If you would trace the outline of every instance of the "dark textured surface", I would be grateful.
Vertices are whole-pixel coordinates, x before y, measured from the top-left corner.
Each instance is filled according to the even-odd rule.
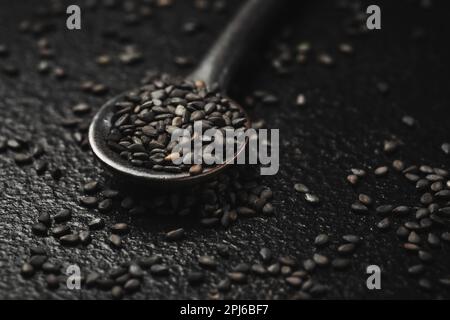
[[[51,18],[58,28],[48,36],[57,51],[56,62],[67,70],[68,78],[63,81],[37,74],[36,42],[32,36],[20,34],[17,27],[20,21],[31,16],[35,2],[27,1],[0,1],[0,41],[8,45],[12,54],[8,59],[0,58],[0,64],[11,60],[21,69],[18,78],[0,74],[0,136],[26,135],[44,143],[52,166],[63,166],[66,172],[58,183],[47,175],[39,178],[31,167],[17,167],[10,153],[0,153],[0,298],[110,298],[110,293],[94,290],[71,291],[64,289],[53,291],[46,289],[42,275],[26,281],[18,273],[31,245],[46,243],[51,249],[51,256],[65,264],[78,263],[83,271],[103,270],[152,252],[164,254],[171,268],[171,277],[159,279],[146,275],[142,290],[133,298],[206,298],[210,287],[237,261],[255,261],[261,247],[266,246],[278,253],[292,255],[302,261],[314,253],[313,240],[318,233],[332,234],[332,247],[320,251],[334,256],[342,234],[355,233],[367,240],[356,251],[350,271],[338,272],[325,268],[314,272],[314,279],[331,287],[327,298],[450,298],[449,290],[438,285],[435,280],[449,274],[449,244],[435,252],[435,263],[428,267],[425,275],[434,282],[434,291],[426,292],[417,287],[417,279],[407,275],[407,267],[418,262],[417,257],[405,253],[393,231],[382,233],[374,225],[381,219],[372,213],[362,217],[350,212],[349,207],[360,191],[370,194],[377,203],[417,204],[414,186],[399,178],[375,180],[372,175],[355,189],[344,180],[351,167],[373,168],[401,157],[409,164],[424,163],[436,166],[448,166],[449,160],[440,149],[441,142],[450,140],[448,47],[444,42],[449,38],[443,1],[437,1],[431,9],[421,9],[418,1],[385,1],[380,4],[383,11],[383,29],[360,37],[350,38],[345,34],[343,25],[350,13],[326,1],[292,8],[290,16],[280,19],[279,26],[291,26],[291,46],[307,39],[316,50],[325,50],[337,58],[335,67],[327,68],[312,61],[304,66],[295,66],[293,74],[280,78],[260,57],[269,53],[271,34],[261,52],[254,52],[255,61],[261,61],[234,82],[237,97],[246,95],[256,89],[268,90],[280,96],[280,103],[251,110],[255,119],[264,118],[270,128],[279,128],[282,141],[280,173],[264,180],[275,192],[276,216],[241,220],[229,230],[204,229],[188,222],[149,216],[145,218],[120,217],[120,221],[127,219],[132,229],[122,250],[113,250],[103,244],[108,232],[97,232],[91,245],[87,248],[69,249],[60,246],[53,238],[39,239],[31,234],[30,228],[40,213],[47,210],[54,214],[59,208],[74,208],[73,228],[82,227],[90,218],[99,215],[79,206],[77,201],[83,181],[104,176],[100,166],[89,152],[82,151],[73,139],[70,131],[58,125],[62,116],[70,113],[70,106],[85,100],[97,109],[107,97],[111,97],[137,84],[148,68],[179,74],[187,73],[189,69],[178,69],[171,59],[180,53],[198,60],[236,8],[239,1],[231,1],[225,13],[199,12],[193,9],[191,1],[179,1],[171,8],[157,8],[150,20],[125,29],[144,53],[144,61],[137,66],[125,67],[117,63],[106,67],[96,66],[95,57],[106,51],[119,52],[121,46],[100,36],[105,27],[120,26],[120,16],[113,10],[83,11],[83,31],[64,30],[65,16]],[[189,287],[183,277],[183,266],[196,266],[196,255],[214,253],[214,243],[227,242],[233,246],[231,257],[199,287]],[[248,284],[233,287],[227,298],[288,298],[294,292],[279,279],[253,277]],[[365,266],[376,263],[383,269],[382,290],[369,292],[365,285]],[[111,88],[106,97],[92,97],[79,91],[79,82],[86,79],[104,82]],[[319,206],[311,208],[293,188],[296,181],[304,182],[322,199]],[[207,30],[195,36],[182,35],[179,23],[193,18],[203,21]],[[163,232],[186,223],[187,239],[178,243],[167,243],[162,239]],[[382,142],[394,134],[405,143],[395,156],[386,157],[382,152]],[[355,53],[349,57],[337,52],[337,44],[348,39],[354,44]],[[400,120],[407,113],[419,121],[415,128],[407,128]],[[384,97],[375,87],[380,80],[390,84],[390,93]],[[307,107],[293,105],[299,91],[307,95]],[[423,38],[413,39],[411,35],[419,27],[425,32]],[[104,216],[108,223],[119,220],[118,214]]]

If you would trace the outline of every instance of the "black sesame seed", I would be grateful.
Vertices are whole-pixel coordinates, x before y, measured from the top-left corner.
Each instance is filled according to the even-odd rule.
[[[91,111],[91,107],[88,104],[84,103],[80,103],[72,107],[72,110],[74,114],[78,115],[82,115],[90,112]]]
[[[9,63],[10,64],[7,64],[3,65],[1,69],[2,69],[3,73],[9,76],[17,76],[19,73],[19,69],[15,66]]]
[[[21,275],[26,278],[28,278],[34,275],[35,274],[35,270],[33,266],[29,263],[24,263],[21,268]]]
[[[396,171],[400,171],[399,172],[404,170],[405,166],[404,162],[400,160],[394,160],[392,164],[392,166]]]
[[[383,230],[387,229],[391,226],[391,222],[389,218],[385,218],[383,219],[379,222],[377,224],[377,228],[381,230]]]
[[[427,205],[432,203],[434,199],[432,194],[430,193],[426,193],[421,196],[420,201],[422,204]]]
[[[359,202],[356,202],[351,205],[352,212],[353,211],[357,213],[364,213],[368,212],[368,207],[363,204]]]
[[[201,284],[204,280],[205,277],[203,273],[198,271],[192,271],[187,274],[187,281],[192,285],[197,285]]]
[[[321,254],[316,253],[313,255],[313,259],[315,263],[319,266],[325,266],[329,264],[329,258]]]
[[[88,288],[95,286],[97,284],[97,280],[101,279],[100,278],[100,275],[98,273],[92,272],[93,273],[89,273],[86,278],[85,283]]]
[[[49,213],[48,212],[44,212],[40,214],[38,218],[38,221],[48,227],[51,225],[51,218]]]
[[[243,283],[247,281],[247,278],[245,274],[240,272],[229,272],[228,275],[229,279],[233,282],[238,283]]]
[[[40,269],[42,266],[47,260],[47,256],[45,255],[35,255],[30,258],[29,263],[30,264],[36,269]]]
[[[396,215],[404,215],[410,212],[410,208],[406,206],[400,205],[402,206],[398,206],[392,209],[392,213],[394,213]]]
[[[273,214],[275,210],[272,204],[271,203],[268,203],[264,204],[264,205],[262,209],[262,213],[265,215],[269,215]]]
[[[348,254],[353,253],[356,247],[355,244],[351,243],[347,243],[347,244],[340,245],[337,249],[338,253],[343,254]],[[317,261],[316,262],[317,264]]]
[[[22,165],[28,164],[32,163],[33,159],[31,155],[23,153],[18,153],[14,155],[14,159],[17,164]]]
[[[121,286],[114,286],[111,290],[111,295],[113,299],[117,300],[121,300],[123,298],[124,294],[123,290]]]
[[[294,185],[294,189],[298,192],[303,193],[307,193],[309,192],[309,188],[303,184],[299,183],[297,183]]]
[[[416,230],[420,229],[420,226],[417,222],[413,221],[408,221],[404,223],[404,225],[407,229],[412,230]]]
[[[231,282],[230,282],[229,278],[228,278],[221,280],[216,286],[218,290],[222,292],[226,292],[230,290],[231,286]]]
[[[159,276],[163,276],[168,274],[169,273],[169,269],[166,265],[160,264],[155,264],[151,266],[150,270],[151,274]]]
[[[302,285],[303,281],[301,278],[290,276],[292,277],[288,277],[285,279],[286,283],[293,287],[300,287]]]
[[[432,285],[430,281],[430,280],[423,278],[421,278],[418,283],[421,289],[422,289],[426,291],[428,291],[432,290]]]
[[[5,138],[1,136],[0,137],[0,152],[4,152],[6,150],[7,146],[6,142],[6,138]]]
[[[22,145],[18,140],[14,139],[8,139],[6,143],[8,148],[12,150],[18,150],[22,148]]]
[[[418,245],[410,243],[406,243],[403,245],[404,249],[405,249],[409,251],[419,251],[420,249],[420,247]]]
[[[259,252],[259,253],[261,257],[264,262],[269,262],[272,258],[272,253],[270,249],[266,248],[262,248]]]
[[[309,291],[311,295],[315,296],[319,296],[323,295],[329,291],[329,289],[327,286],[319,284],[315,284]]]
[[[122,241],[121,237],[115,234],[112,234],[109,238],[109,242],[115,247],[121,247],[122,245]]]
[[[177,229],[167,232],[165,236],[166,240],[171,241],[177,241],[183,238],[185,234],[185,232],[183,228],[178,228],[180,229]]]
[[[110,279],[106,279],[98,278],[95,282],[96,286],[101,290],[102,290],[106,291],[111,290],[115,283],[114,284],[114,280]]]
[[[70,227],[66,225],[58,225],[51,229],[51,231],[53,236],[58,238],[68,234],[70,233]]]
[[[202,165],[198,164],[196,165],[194,165],[190,167],[189,172],[190,175],[197,175],[201,173],[202,173],[203,169]]]
[[[361,238],[360,237],[355,235],[349,234],[350,235],[345,235],[342,237],[345,241],[350,243],[357,244],[361,241]]]
[[[36,171],[36,173],[40,175],[44,173],[47,170],[48,166],[48,162],[47,162],[44,160],[39,160],[35,162],[34,167]]]
[[[232,270],[232,271],[236,272],[245,273],[249,272],[250,268],[250,266],[246,263],[239,263],[239,264],[233,267]]]
[[[430,187],[431,190],[435,192],[438,192],[442,190],[443,188],[444,190],[444,183],[442,181],[438,181],[433,183],[432,183]],[[424,180],[427,181],[429,180]]]
[[[31,247],[30,250],[30,255],[47,255],[46,249],[43,247]]]
[[[349,267],[351,262],[349,259],[343,258],[335,258],[337,259],[333,259],[331,263],[332,267],[338,270],[340,270],[345,269]]]
[[[364,177],[366,175],[366,171],[362,169],[352,168],[351,170],[353,174],[359,177]]]
[[[97,191],[99,185],[97,181],[90,181],[84,185],[83,188],[83,192],[84,192],[88,194],[92,193],[96,191]]]
[[[323,246],[327,244],[329,240],[329,239],[328,235],[324,234],[320,234],[315,238],[314,243],[317,246]]]
[[[386,205],[382,205],[376,208],[375,211],[379,214],[385,215],[391,212],[394,208],[395,207],[389,204],[388,204]]]
[[[355,185],[358,181],[359,179],[357,175],[351,174],[353,175],[348,175],[347,177],[347,181],[351,183],[353,185]]]
[[[375,169],[374,174],[377,176],[383,176],[387,174],[388,172],[388,167],[386,166],[381,166],[383,167],[379,167]]]
[[[91,236],[89,231],[81,231],[79,234],[79,236],[81,244],[85,245],[89,244],[91,240]]]
[[[424,179],[419,179],[418,181],[417,179],[416,185],[416,189],[419,190],[423,190],[427,188],[430,184],[430,182],[428,180]]]
[[[250,208],[246,207],[238,207],[236,210],[239,215],[244,216],[254,216],[256,213],[256,211]]]
[[[109,190],[104,190],[102,191],[102,195],[107,198],[116,198],[119,194],[119,192],[115,190],[107,189]]]
[[[401,226],[397,229],[396,233],[398,237],[402,238],[406,238],[409,234],[409,230],[403,226]]]
[[[59,286],[59,279],[56,275],[52,274],[48,274],[46,278],[47,287],[50,289],[57,289]]]
[[[318,204],[320,201],[319,197],[313,194],[309,193],[305,193],[304,197],[306,201],[312,204]]]
[[[384,152],[387,153],[392,153],[396,151],[400,145],[398,141],[394,140],[387,140],[385,141],[384,142]]]
[[[127,197],[123,199],[121,203],[121,207],[125,209],[131,209],[134,205],[134,201],[131,197]]]
[[[442,151],[447,155],[450,155],[450,143],[443,143],[441,146]]]
[[[303,262],[303,269],[304,267],[306,271],[310,272],[314,270],[316,266],[316,264],[313,259],[308,259],[304,261]]]
[[[104,220],[101,218],[96,218],[92,220],[88,223],[89,230],[98,230],[104,228],[105,224]]]
[[[412,173],[406,173],[405,176],[406,179],[412,182],[416,182],[420,180],[420,176]]]
[[[416,212],[416,216],[415,214],[416,219],[421,219],[428,216],[430,213],[430,211],[426,208],[419,208]]]
[[[156,264],[158,264],[162,262],[162,258],[160,256],[154,255],[152,256],[140,259],[138,262],[139,266],[141,266],[141,268],[147,269]]]
[[[267,267],[268,274],[269,273],[273,275],[277,275],[280,271],[281,267],[279,263],[275,263]]]
[[[97,205],[98,199],[96,197],[90,196],[86,196],[88,197],[81,197],[80,199],[80,203],[85,206],[88,207],[94,207]]]
[[[415,265],[408,268],[408,273],[412,275],[417,275],[423,273],[425,269],[424,265],[420,264],[416,265]]]
[[[428,243],[432,246],[436,247],[440,245],[440,240],[438,236],[432,233],[429,233],[427,239]]]
[[[33,233],[40,236],[47,236],[48,230],[47,226],[45,224],[41,223],[37,223],[33,225],[32,228]]]
[[[445,232],[441,234],[441,239],[445,241],[450,242],[450,232]]]
[[[57,213],[54,217],[55,222],[60,223],[65,222],[71,219],[72,215],[71,216],[71,211],[68,209],[63,209]]]
[[[47,274],[58,274],[61,272],[60,265],[54,264],[50,262],[46,261],[42,266],[42,271]]]
[[[402,122],[408,126],[410,127],[414,126],[416,122],[414,118],[410,116],[407,115],[402,117]]]
[[[144,276],[144,272],[141,267],[137,264],[135,263],[131,263],[128,269],[128,271],[129,275],[134,278],[141,278]]]
[[[421,238],[420,237],[416,232],[412,231],[411,232],[408,237],[408,242],[416,244],[419,244],[421,242]]]
[[[440,280],[439,278],[439,283],[444,286],[446,287],[450,287],[450,278],[441,278]]]
[[[98,210],[101,212],[107,212],[111,210],[113,205],[113,203],[111,199],[105,199],[101,201],[100,201],[98,205]]]
[[[127,281],[124,286],[124,290],[128,293],[133,293],[139,290],[141,285],[139,280],[135,279],[131,279]]]
[[[420,223],[420,228],[422,229],[426,229],[432,227],[433,223],[434,222],[430,219],[428,218],[424,218],[420,220],[419,225]]]
[[[200,256],[198,259],[199,265],[205,268],[211,269],[215,269],[216,268],[218,264],[212,256]]]
[[[433,258],[432,254],[427,251],[421,250],[418,252],[418,256],[421,261],[425,262],[429,262],[433,260]]]
[[[112,233],[121,235],[125,234],[129,232],[129,228],[127,224],[125,223],[117,223],[113,225],[112,224],[111,229],[110,227]]]
[[[80,239],[78,234],[74,233],[75,234],[70,234],[62,236],[59,239],[62,245],[69,246],[75,246],[79,244],[80,243]]]
[[[373,202],[371,197],[365,194],[359,194],[358,199],[363,205],[370,206],[372,203]]]
[[[436,191],[435,195],[437,198],[442,199],[450,199],[450,190],[441,190],[437,192]]]
[[[443,178],[441,175],[433,174],[428,174],[425,178],[430,181],[433,182],[439,181],[444,179]]]

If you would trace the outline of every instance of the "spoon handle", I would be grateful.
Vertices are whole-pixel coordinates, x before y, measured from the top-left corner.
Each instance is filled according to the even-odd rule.
[[[210,49],[197,68],[188,78],[195,80],[203,80],[207,86],[219,85],[222,90],[226,90],[230,79],[234,71],[238,68],[240,60],[244,54],[254,43],[261,35],[267,24],[268,19],[277,12],[281,5],[286,0],[247,0],[222,33]]]

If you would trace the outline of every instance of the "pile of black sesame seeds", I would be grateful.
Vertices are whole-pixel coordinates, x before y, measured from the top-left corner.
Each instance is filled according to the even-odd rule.
[[[112,122],[112,126],[107,141],[109,147],[134,166],[143,167],[157,171],[163,171],[177,173],[188,170],[191,175],[200,174],[203,170],[203,164],[186,164],[185,158],[189,158],[189,163],[193,163],[193,141],[195,133],[194,125],[201,125],[202,133],[208,129],[225,130],[240,130],[244,131],[247,120],[243,112],[239,107],[216,91],[210,91],[202,81],[192,82],[173,79],[166,77],[154,81],[139,90],[129,93],[120,101],[116,102]],[[170,139],[175,130],[183,130],[191,136],[187,141]],[[176,147],[187,143],[191,151],[186,154],[174,151]],[[202,138],[202,147],[206,148],[212,141],[208,142]],[[174,160],[183,159],[183,163],[179,165],[174,164]],[[186,140],[185,135],[182,139]]]

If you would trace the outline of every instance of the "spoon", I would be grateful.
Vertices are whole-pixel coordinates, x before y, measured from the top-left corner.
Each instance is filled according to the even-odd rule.
[[[239,66],[241,59],[250,46],[260,37],[268,19],[281,7],[282,0],[248,0],[240,9],[213,45],[194,72],[188,76],[186,80],[201,81],[209,88],[216,86],[224,93],[233,74]],[[192,176],[188,172],[176,173],[163,172],[134,166],[111,149],[107,144],[107,137],[111,129],[115,103],[119,101],[133,89],[123,93],[106,102],[99,110],[93,119],[89,129],[89,142],[96,157],[117,177],[128,182],[159,186],[158,187],[187,185],[200,182],[212,177],[223,170],[234,161],[239,154],[245,151],[246,144],[242,145],[233,158],[222,164],[206,168],[202,173]],[[250,120],[240,105],[224,95],[228,99],[238,106],[245,115],[247,122],[246,126],[250,127]]]

